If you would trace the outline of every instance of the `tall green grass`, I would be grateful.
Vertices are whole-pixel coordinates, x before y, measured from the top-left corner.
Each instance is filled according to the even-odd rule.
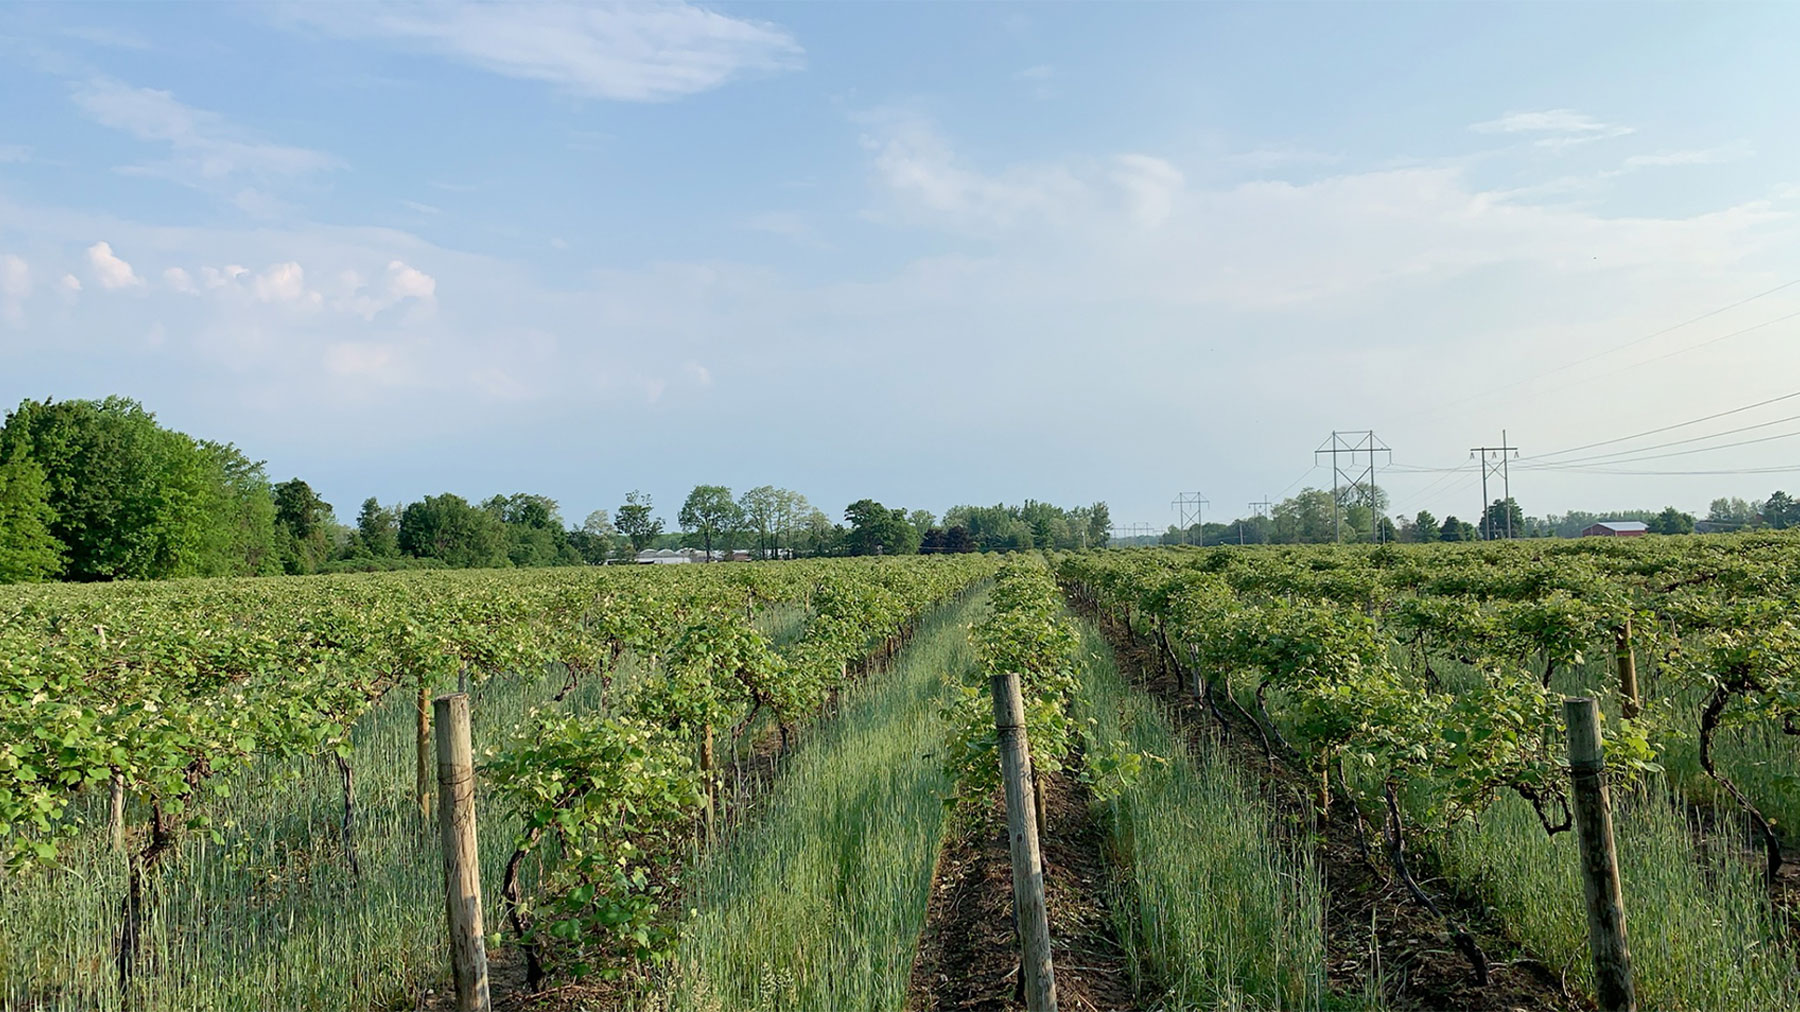
[[[192,833],[157,867],[145,915],[145,948],[130,1007],[141,1010],[356,1009],[412,1007],[421,987],[447,983],[442,873],[435,826],[421,832],[412,793],[415,771],[412,693],[396,690],[353,733],[358,856],[364,874],[351,877],[339,841],[341,790],[336,769],[322,760],[261,761],[226,780],[230,796],[202,801],[202,809],[220,824],[222,845]],[[123,1007],[113,962],[126,878],[125,860],[106,847],[104,797],[81,799],[88,832],[64,848],[59,867],[0,880],[0,1009],[111,1010]],[[473,731],[477,752],[514,726],[530,706],[546,702],[562,684],[563,672],[556,669],[480,682],[473,688]],[[476,797],[489,927],[501,925],[497,887],[517,827],[483,792]],[[563,704],[581,709],[598,706],[599,680],[591,679]],[[134,810],[130,818],[140,825],[148,813]],[[629,656],[621,677],[633,677]]]
[[[1701,778],[1692,740],[1676,738],[1664,760],[1670,775],[1614,794],[1614,821],[1633,967],[1640,1006],[1653,1009],[1750,1010],[1800,1007],[1800,962],[1763,885],[1759,852],[1749,851],[1733,801],[1720,799],[1721,826],[1710,837],[1689,820],[1671,782],[1687,797],[1708,797],[1710,782]],[[1448,875],[1490,901],[1516,939],[1590,992],[1593,985],[1578,859],[1572,832],[1548,838],[1528,804],[1509,794],[1483,815],[1478,825],[1458,828],[1438,850]],[[1720,765],[1777,810],[1792,809],[1800,800],[1778,789],[1782,772],[1792,773],[1794,750],[1784,742],[1762,742],[1753,731],[1734,730],[1720,736]],[[1610,661],[1598,659],[1559,671],[1553,686],[1562,693],[1594,695],[1610,721],[1618,718],[1617,688]],[[1453,692],[1482,676],[1459,664],[1440,664]],[[1697,702],[1679,697],[1677,710],[1697,724]],[[1654,683],[1646,683],[1647,695],[1658,695]]]
[[[1757,867],[1730,848],[1695,851],[1693,830],[1658,782],[1644,788],[1615,794],[1614,822],[1632,963],[1639,1003],[1645,1009],[1760,1010],[1800,1008],[1800,972],[1793,949],[1784,943]],[[1591,993],[1593,985],[1577,847],[1571,832],[1547,839],[1529,805],[1509,796],[1491,809],[1477,826],[1456,831],[1442,849],[1447,872],[1486,895],[1519,940]]]
[[[844,696],[839,716],[810,729],[754,817],[699,862],[691,880],[693,913],[663,983],[660,1003],[681,1010],[898,1010],[905,1002],[916,945],[925,920],[935,860],[945,831],[948,783],[938,754],[943,734],[939,713],[946,691],[973,662],[966,629],[979,601],[942,610],[926,622],[896,662]]]
[[[1151,980],[1165,990],[1163,1009],[1316,1009],[1325,1005],[1324,894],[1320,876],[1307,851],[1282,841],[1272,815],[1247,779],[1211,748],[1188,748],[1154,700],[1129,686],[1119,674],[1111,648],[1089,622],[1082,622],[1084,664],[1075,708],[1090,756],[1117,743],[1168,760],[1150,765],[1136,781],[1103,804],[1120,879],[1113,907],[1116,926],[1142,984]]]

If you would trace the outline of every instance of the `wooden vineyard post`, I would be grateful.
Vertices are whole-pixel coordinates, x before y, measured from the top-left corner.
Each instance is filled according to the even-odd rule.
[[[1604,779],[1604,759],[1596,700],[1590,698],[1570,698],[1564,702],[1573,803],[1598,1004],[1602,1012],[1634,1012],[1636,1005],[1627,942],[1625,918],[1608,794]]]
[[[1015,673],[992,675],[991,687],[1004,786],[1013,878],[1014,907],[1017,930],[1021,941],[1022,973],[1027,1012],[1056,1012],[1057,1008],[1032,776],[1019,676]]]
[[[123,851],[125,847],[125,781],[123,773],[115,772],[111,775],[109,798],[109,833],[111,846],[114,851]]]
[[[439,814],[451,956],[458,1012],[491,1012],[485,943],[474,804],[475,789],[468,695],[457,693],[434,699],[435,732],[438,770]]]
[[[429,769],[431,764],[432,731],[429,687],[421,676],[416,695],[415,729],[416,767],[415,794],[421,828],[429,825],[431,810],[431,785]]]
[[[1634,652],[1631,641],[1632,625],[1629,616],[1615,632],[1616,642],[1616,660],[1622,705],[1622,715],[1629,720],[1640,716],[1642,704],[1638,684]]]

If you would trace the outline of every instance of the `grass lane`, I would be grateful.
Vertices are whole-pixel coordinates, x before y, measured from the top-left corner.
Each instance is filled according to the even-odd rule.
[[[944,733],[939,714],[947,690],[973,663],[966,629],[986,598],[979,595],[928,618],[892,665],[845,695],[839,715],[810,729],[753,817],[695,867],[691,904],[696,911],[684,926],[680,948],[659,989],[668,1008],[683,1010],[896,1010],[903,1007],[916,946],[926,915],[934,863],[947,825],[944,799],[951,787],[938,754]]]

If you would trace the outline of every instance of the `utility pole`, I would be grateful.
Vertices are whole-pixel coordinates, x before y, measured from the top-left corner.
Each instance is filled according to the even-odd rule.
[[[1517,456],[1518,448],[1509,445],[1503,428],[1501,445],[1496,447],[1484,446],[1470,449],[1471,457],[1479,461],[1482,471],[1482,496],[1481,527],[1483,540],[1491,540],[1496,536],[1489,518],[1490,502],[1488,498],[1488,479],[1497,474],[1502,480],[1505,499],[1504,511],[1506,515],[1505,537],[1510,540],[1514,535],[1511,522],[1511,502],[1508,464],[1511,456]]]
[[[1391,464],[1391,450],[1377,438],[1372,430],[1333,431],[1329,440],[1315,451],[1315,465],[1321,455],[1330,454],[1333,472],[1334,539],[1341,543],[1342,504],[1339,488],[1346,482],[1353,488],[1366,483],[1368,503],[1371,509],[1373,533],[1378,541],[1384,539],[1380,522],[1376,478],[1376,453],[1387,453]],[[1366,463],[1358,465],[1358,454],[1366,455]],[[1348,464],[1339,464],[1339,456],[1348,456]]]
[[[1170,505],[1178,511],[1182,533],[1183,544],[1188,544],[1187,535],[1190,524],[1202,525],[1201,539],[1203,544],[1204,535],[1203,528],[1203,507],[1211,503],[1198,492],[1189,493],[1178,492],[1177,497]]]
[[[1252,517],[1266,517],[1266,512],[1273,504],[1265,498],[1265,500],[1249,502],[1247,505],[1251,512]],[[1239,522],[1240,545],[1244,545],[1244,537],[1243,524]]]

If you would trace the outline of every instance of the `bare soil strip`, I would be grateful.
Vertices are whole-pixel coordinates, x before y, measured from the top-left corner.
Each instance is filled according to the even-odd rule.
[[[960,831],[951,833],[940,856],[926,923],[912,974],[908,1012],[1010,1012],[1024,1008],[1019,992],[1019,949],[1013,926],[1010,856],[1001,797],[998,790]],[[1069,1012],[1122,1012],[1143,1007],[1134,991],[1129,966],[1118,943],[1107,904],[1110,877],[1104,828],[1097,822],[1088,791],[1072,774],[1060,773],[1044,777],[1047,825],[1041,835],[1058,1005]]]
[[[1327,982],[1331,993],[1348,999],[1379,992],[1388,1008],[1407,1010],[1470,1010],[1474,1012],[1593,1008],[1587,997],[1575,993],[1561,975],[1520,949],[1478,897],[1452,892],[1440,878],[1428,854],[1408,853],[1416,875],[1442,906],[1470,929],[1489,958],[1492,978],[1486,986],[1477,985],[1468,962],[1455,950],[1442,922],[1414,902],[1382,863],[1378,828],[1359,829],[1354,811],[1340,799],[1334,803],[1328,820],[1314,820],[1308,785],[1294,769],[1269,763],[1248,728],[1233,726],[1224,732],[1202,703],[1183,692],[1175,673],[1160,662],[1154,647],[1106,616],[1089,614],[1113,646],[1122,674],[1165,704],[1194,748],[1224,748],[1240,767],[1257,775],[1265,801],[1282,814],[1296,836],[1309,833],[1327,888],[1326,932]]]

